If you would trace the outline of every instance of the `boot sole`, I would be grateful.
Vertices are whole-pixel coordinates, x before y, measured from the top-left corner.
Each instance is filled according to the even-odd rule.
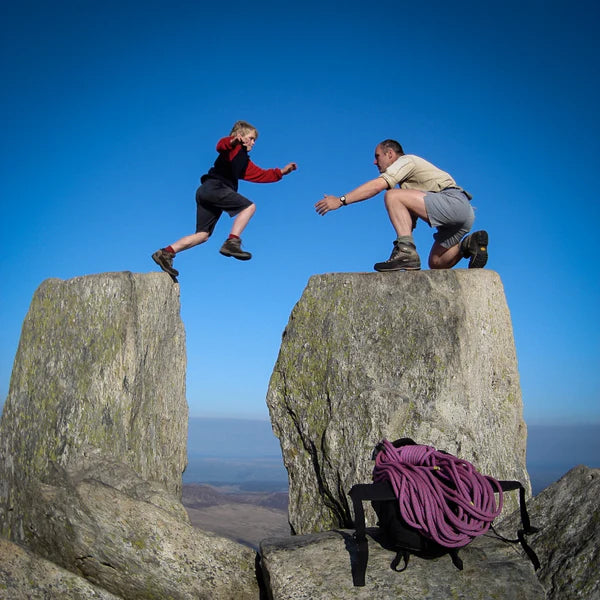
[[[488,242],[488,235],[486,231],[481,231],[474,234],[473,240],[475,248],[474,253],[470,258],[468,266],[469,269],[476,268],[482,268],[487,264],[488,256],[487,248]]]
[[[224,251],[221,250],[219,251],[223,256],[236,258],[238,260],[247,261],[245,260],[250,260],[252,257],[252,255],[248,253],[247,255],[238,255]]]
[[[403,265],[390,267],[383,264],[374,264],[374,270],[378,272],[397,271],[416,271],[421,270],[420,266],[417,267],[413,266],[405,266]]]

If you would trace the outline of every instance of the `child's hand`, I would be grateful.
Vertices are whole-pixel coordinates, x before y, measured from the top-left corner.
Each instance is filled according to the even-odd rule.
[[[286,166],[281,169],[282,175],[286,175],[297,169],[297,164],[293,162],[286,165]]]

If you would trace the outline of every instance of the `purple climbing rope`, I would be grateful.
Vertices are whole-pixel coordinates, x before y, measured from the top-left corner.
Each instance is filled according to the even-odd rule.
[[[401,517],[411,526],[430,539],[445,547],[456,548],[464,546],[477,536],[487,532],[492,522],[502,512],[503,496],[500,484],[496,479],[481,474],[468,462],[425,445],[407,445],[396,448],[387,440],[383,440],[382,449],[377,455],[373,476],[374,482],[389,481],[398,499]],[[498,503],[494,493],[499,493]]]

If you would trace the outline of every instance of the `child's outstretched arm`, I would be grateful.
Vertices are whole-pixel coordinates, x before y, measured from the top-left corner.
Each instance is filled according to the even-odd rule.
[[[263,169],[254,164],[251,160],[249,162],[243,177],[243,180],[258,183],[269,183],[279,181],[284,175],[288,174],[297,168],[296,163],[290,163],[282,169],[277,168],[269,169]]]

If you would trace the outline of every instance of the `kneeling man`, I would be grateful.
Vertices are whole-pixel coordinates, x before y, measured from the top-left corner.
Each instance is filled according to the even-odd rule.
[[[467,236],[474,222],[474,213],[470,203],[471,195],[456,184],[451,176],[420,157],[404,153],[402,147],[396,140],[387,139],[376,146],[374,163],[378,168],[380,175],[342,196],[326,195],[314,205],[320,216],[344,206],[368,199],[385,190],[385,204],[389,217],[397,235],[391,255],[387,261],[376,263],[373,268],[378,271],[419,270],[421,265],[412,234],[419,217],[437,230],[427,263],[431,269],[453,268],[462,258],[469,258],[468,268],[483,268],[487,261],[488,235],[486,231],[477,231]]]

